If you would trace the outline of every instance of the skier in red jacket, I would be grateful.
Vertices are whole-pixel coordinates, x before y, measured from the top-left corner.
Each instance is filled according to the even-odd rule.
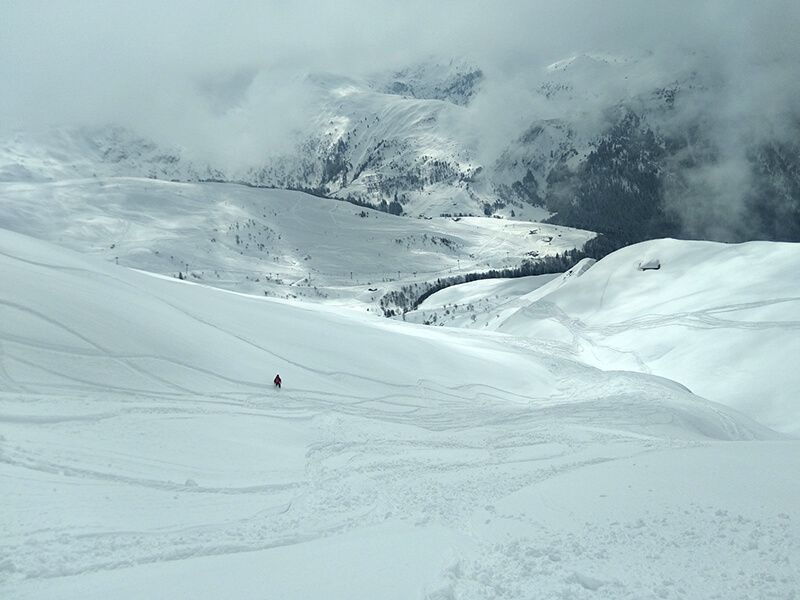
[[[276,375],[273,381],[275,386],[278,388],[281,388],[281,382],[282,382],[281,378],[279,374],[276,374]]]

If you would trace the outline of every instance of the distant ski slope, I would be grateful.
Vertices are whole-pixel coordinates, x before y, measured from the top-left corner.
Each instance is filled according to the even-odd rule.
[[[727,598],[788,597],[795,590],[800,518],[797,445],[739,414],[696,397],[674,382],[643,374],[599,370],[560,356],[550,345],[496,333],[420,326],[291,301],[252,297],[134,271],[0,229],[0,532],[0,596],[7,598],[193,598],[326,597],[435,598],[520,597],[533,593],[554,597],[709,597],[723,589]],[[269,383],[278,371],[285,382],[279,393]]]

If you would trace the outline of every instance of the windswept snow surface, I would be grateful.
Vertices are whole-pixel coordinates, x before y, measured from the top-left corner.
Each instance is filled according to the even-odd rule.
[[[561,356],[548,344],[497,333],[419,326],[307,304],[238,294],[134,271],[0,229],[0,553],[1,598],[630,598],[796,598],[800,549],[800,446],[726,407],[703,400],[672,381],[645,374],[598,370]],[[270,383],[278,371],[285,387],[275,391]]]

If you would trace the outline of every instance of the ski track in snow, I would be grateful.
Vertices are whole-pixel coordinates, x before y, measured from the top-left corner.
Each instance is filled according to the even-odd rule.
[[[273,496],[291,492],[292,497],[281,513],[266,515],[259,511],[234,523],[211,524],[173,531],[80,533],[69,530],[41,531],[18,545],[2,546],[2,555],[14,564],[14,572],[28,578],[73,575],[92,571],[195,556],[259,550],[328,535],[350,528],[383,521],[387,515],[422,522],[434,519],[457,526],[483,503],[567,470],[607,459],[583,455],[583,447],[572,444],[568,435],[540,422],[536,416],[513,415],[490,418],[493,427],[501,427],[507,417],[530,432],[511,442],[502,439],[503,433],[485,432],[486,410],[476,411],[473,420],[461,413],[455,419],[453,402],[444,403],[440,412],[414,410],[413,420],[365,406],[363,398],[346,404],[349,409],[329,413],[336,427],[324,426],[320,441],[307,448],[306,480],[282,485],[268,484],[243,487],[188,486],[172,482],[130,477],[116,473],[42,459],[37,452],[3,445],[0,462],[22,469],[57,476],[73,482],[101,483],[134,488],[147,488],[164,494],[191,495],[221,494],[258,496],[258,506],[273,506]],[[392,425],[415,423],[414,434],[410,439],[369,439],[349,443],[347,429],[363,420]],[[270,406],[255,402],[241,402],[248,418],[261,411],[269,411],[270,417],[292,418],[320,405],[300,392],[294,396],[281,393],[281,400],[293,403],[292,408],[273,413]],[[152,410],[163,414],[165,406],[149,407],[145,404],[116,415],[111,414],[76,416],[47,424],[94,422]],[[479,439],[466,446],[455,437],[440,439],[439,432],[454,429],[463,434],[468,429],[478,432]],[[521,450],[545,445],[542,455],[524,460],[516,458]],[[455,462],[439,459],[441,453],[457,455]],[[627,452],[633,454],[643,451],[637,442]],[[624,440],[604,433],[603,438],[616,443]],[[426,453],[417,460],[408,456],[414,452]],[[454,481],[441,480],[446,473],[456,476]],[[42,424],[42,420],[30,417],[29,424]],[[333,402],[322,401],[324,408],[330,410]],[[177,408],[188,399],[174,399]],[[98,455],[99,465],[106,459]]]
[[[533,319],[551,318],[556,320],[569,330],[577,338],[586,338],[590,334],[596,334],[598,339],[634,329],[660,328],[666,325],[677,325],[689,328],[716,328],[720,327],[742,329],[768,330],[773,329],[800,329],[800,321],[753,321],[725,319],[714,316],[718,313],[727,313],[791,302],[800,302],[800,297],[720,306],[702,310],[680,313],[647,315],[600,326],[591,326],[576,318],[571,317],[557,306],[544,300],[525,307],[521,311]],[[591,343],[601,345],[594,338]]]
[[[433,489],[404,498],[396,498],[387,508],[388,481],[383,481],[381,499],[376,489],[370,490],[367,498],[354,497],[345,481],[357,474],[374,481],[389,476],[393,481],[404,473],[399,489],[418,486],[420,479],[442,472],[492,471],[484,485],[491,484],[494,493],[516,489],[582,464],[565,445],[558,453],[534,459],[548,464],[545,469],[498,480],[496,476],[520,463],[513,457],[520,444],[497,450],[496,443],[486,439],[477,449],[488,455],[473,464],[455,463],[423,468],[399,457],[408,448],[436,451],[444,448],[466,450],[452,441],[443,443],[425,440],[387,440],[358,443],[337,443],[334,438],[345,436],[340,422],[334,431],[325,431],[334,441],[316,443],[307,450],[307,470],[313,481],[277,486],[266,484],[241,488],[188,487],[170,482],[129,477],[72,464],[61,464],[36,457],[36,453],[3,446],[0,462],[13,466],[70,478],[190,494],[263,494],[267,505],[269,494],[299,487],[304,489],[292,502],[284,519],[307,523],[314,512],[296,514],[304,501],[314,508],[352,506],[365,507],[355,517],[348,512],[335,516],[336,530],[363,521],[380,509],[394,514],[401,510],[406,518],[429,519],[434,517],[452,520],[460,515],[452,503],[437,505],[426,500],[436,488],[446,486],[432,480],[427,483]],[[14,567],[27,577],[75,574],[97,569],[221,552],[257,550],[285,543],[284,532],[293,528],[282,522],[273,523],[274,531],[270,535],[247,519],[235,528],[204,527],[191,536],[181,531],[179,541],[173,533],[162,537],[137,533],[80,535],[79,542],[66,532],[59,532],[57,538],[4,549],[5,556],[13,556]],[[291,409],[284,408],[271,416],[302,414],[320,410],[331,411],[340,419],[349,418],[393,424],[411,424],[421,433],[482,428],[487,422],[498,427],[511,418],[519,428],[522,419],[534,427],[541,418],[522,410],[503,409],[493,416],[485,403],[492,400],[499,406],[502,395],[498,389],[494,398],[484,393],[474,396],[464,395],[464,388],[449,394],[444,390],[414,386],[428,401],[437,396],[438,411],[418,405],[412,396],[395,395],[364,398],[314,394],[309,391],[281,392],[280,400],[290,403]],[[120,412],[45,418],[0,415],[0,422],[55,425],[82,421],[96,422],[131,414],[172,411],[190,415],[195,412],[184,407],[197,398],[194,394],[188,397],[172,396],[172,406],[142,404]],[[79,559],[75,565],[47,568],[48,557],[63,556],[65,543]],[[479,504],[475,490],[465,489],[460,481],[452,493],[471,509]],[[523,444],[551,443],[559,437],[548,429],[532,435]],[[97,556],[106,556],[108,544],[137,556],[94,562]],[[248,410],[247,416],[278,407],[251,400],[237,403]],[[78,333],[69,330],[95,348],[91,353],[103,355],[102,348]],[[377,463],[357,464],[360,457],[382,457]],[[228,543],[209,548],[208,540],[226,538]],[[347,469],[326,466],[343,461]],[[109,355],[113,361],[126,360],[119,356]],[[114,390],[137,394],[140,390]],[[86,387],[83,392],[92,392],[94,387]],[[378,408],[391,403],[392,409]],[[174,548],[165,555],[163,548]],[[307,540],[309,533],[298,535]],[[214,397],[203,399],[215,403]],[[492,457],[498,453],[507,458]]]
[[[374,408],[388,398],[333,398],[301,392],[281,392],[270,398],[226,399],[223,405],[237,407],[246,419],[262,413],[276,419],[308,418],[308,414],[324,414],[317,441],[307,448],[304,480],[282,485],[265,484],[242,487],[187,486],[167,481],[136,478],[66,463],[43,460],[37,451],[2,446],[0,462],[28,471],[53,475],[77,484],[102,482],[116,488],[147,488],[158,496],[176,499],[217,494],[254,496],[247,514],[230,521],[163,530],[83,532],[70,527],[30,533],[22,543],[2,546],[0,563],[13,564],[12,578],[58,577],[187,558],[256,551],[299,543],[398,518],[420,525],[433,521],[466,529],[474,512],[517,490],[583,467],[672,447],[686,447],[687,442],[651,438],[645,442],[603,429],[598,419],[590,420],[598,427],[589,446],[576,440],[565,420],[587,421],[560,406],[543,414],[501,405],[475,407],[474,398],[443,398],[437,410],[397,402],[397,406],[411,412],[398,414]],[[652,559],[667,555],[681,537],[665,540],[656,523],[615,523],[608,529],[590,526],[586,536],[546,531],[547,543],[526,539],[484,547],[479,558],[461,560],[447,576],[453,597],[514,597],[536,587],[537,577],[557,573],[570,554],[588,567],[604,556],[604,548],[621,543],[645,544]],[[780,528],[781,521],[762,523],[739,518],[739,528],[718,517],[739,545],[761,542],[764,555],[777,560],[798,549]],[[92,422],[145,413],[207,414],[207,409],[186,409],[195,397],[174,397],[153,407],[144,399],[116,414],[91,414],[49,424],[55,426],[80,419]],[[683,514],[681,526],[683,539],[703,543],[702,535],[692,528],[693,514]],[[630,590],[618,583],[600,581],[610,597],[635,597],[637,587]],[[377,432],[400,425],[414,428],[401,436],[380,436]],[[577,585],[591,590],[594,579],[577,574],[572,578]],[[594,446],[614,448],[615,456],[594,456]],[[664,581],[664,590],[681,590],[680,584]],[[507,424],[513,423],[516,434],[509,439]],[[202,399],[213,407],[218,401],[211,397]],[[712,507],[696,507],[700,515]],[[441,590],[430,597],[448,597]],[[595,417],[609,416],[601,409]],[[98,465],[107,459],[97,455]],[[435,390],[427,389],[428,400]]]

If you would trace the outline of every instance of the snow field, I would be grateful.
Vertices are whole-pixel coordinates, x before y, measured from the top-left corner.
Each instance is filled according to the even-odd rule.
[[[477,598],[603,598],[790,597],[797,587],[798,518],[797,444],[737,413],[694,396],[678,383],[645,374],[596,370],[528,339],[489,332],[424,327],[313,305],[248,296],[136,272],[7,231],[0,231],[0,474],[0,596],[9,598],[90,597],[140,598],[294,597]],[[276,371],[286,384],[279,392],[270,385]]]

